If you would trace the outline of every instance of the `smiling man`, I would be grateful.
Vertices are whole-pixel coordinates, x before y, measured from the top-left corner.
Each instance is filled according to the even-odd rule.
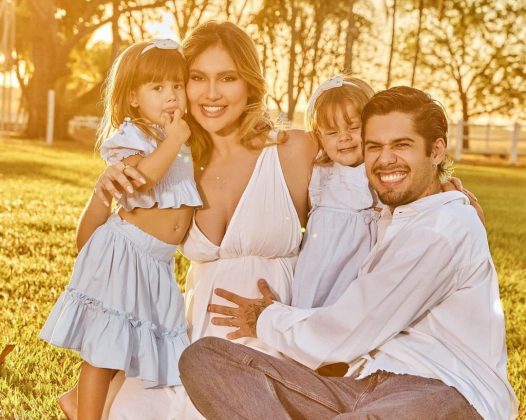
[[[379,227],[378,242],[361,268],[358,277],[331,307],[300,309],[277,303],[265,282],[259,281],[263,299],[247,299],[221,289],[216,293],[238,305],[233,307],[210,305],[210,311],[227,316],[213,319],[214,324],[240,327],[227,338],[255,336],[301,364],[275,358],[219,338],[204,338],[188,348],[181,358],[180,366],[183,382],[196,407],[209,419],[244,418],[255,419],[278,418],[394,418],[398,419],[463,418],[511,419],[517,416],[516,397],[507,379],[504,319],[499,298],[497,277],[488,247],[485,230],[466,197],[458,191],[440,193],[440,177],[446,173],[447,120],[441,107],[426,94],[413,88],[399,87],[376,94],[364,109],[362,114],[365,163],[369,179],[385,206]],[[348,377],[323,377],[311,369],[342,361],[349,365]]]

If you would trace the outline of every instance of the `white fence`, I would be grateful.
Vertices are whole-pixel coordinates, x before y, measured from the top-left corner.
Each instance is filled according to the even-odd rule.
[[[68,132],[70,135],[76,131],[83,129],[87,129],[96,130],[100,121],[100,118],[95,116],[77,116],[69,121],[68,128]]]
[[[462,121],[455,123],[451,123],[449,127],[449,135],[448,148],[455,161],[461,161],[463,156],[467,154],[472,155],[497,156],[507,158],[510,165],[517,165],[520,156],[526,156],[526,126],[522,126],[517,122],[513,124],[503,125],[491,125],[469,124]]]
[[[28,117],[26,112],[22,108],[21,90],[11,86],[15,77],[12,72],[2,71],[0,73],[0,79],[3,83],[0,83],[0,132],[20,132],[24,130],[26,126]]]
[[[526,163],[526,124],[522,124],[518,122],[506,124],[477,124],[461,122],[455,122],[449,121],[448,146],[448,151],[450,155],[456,161],[460,161],[464,159],[476,159],[481,156],[491,158],[488,160],[484,159],[485,162],[493,162],[493,158],[506,159],[510,165],[515,165],[519,163]],[[302,113],[297,113],[292,124],[287,118],[286,113],[277,113],[271,115],[279,128],[286,129],[293,127],[303,129],[303,124]],[[459,138],[465,140],[459,142]]]
[[[68,132],[69,136],[77,141],[90,145],[94,145],[96,140],[96,135],[97,129],[101,118],[94,116],[77,116],[69,121],[68,126]]]
[[[457,161],[461,161],[463,158],[481,156],[491,157],[495,156],[507,159],[509,164],[515,165],[522,161],[526,161],[526,126],[518,123],[504,125],[490,124],[467,124],[463,122],[449,124],[448,148],[450,155]],[[94,143],[97,129],[100,119],[94,116],[77,116],[69,121],[68,132],[75,139]],[[294,124],[287,120],[285,113],[275,113],[274,118],[279,129],[288,129],[292,126],[301,127],[301,121]],[[24,125],[24,121],[3,121],[0,117],[0,130],[14,130]],[[465,141],[457,141],[461,138]]]

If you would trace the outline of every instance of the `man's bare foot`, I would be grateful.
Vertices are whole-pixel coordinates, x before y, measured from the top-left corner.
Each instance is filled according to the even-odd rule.
[[[62,395],[60,397],[58,401],[61,409],[66,416],[68,420],[77,420],[77,388],[75,387],[70,390]]]

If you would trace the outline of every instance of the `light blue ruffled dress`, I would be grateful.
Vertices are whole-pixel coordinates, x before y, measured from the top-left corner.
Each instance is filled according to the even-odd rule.
[[[379,205],[376,195],[369,185],[363,164],[356,167],[349,167],[335,163],[330,166],[315,166],[309,187],[309,194],[312,206],[294,274],[292,293],[292,306],[306,308],[327,306],[334,303],[356,277],[361,265],[376,242],[377,226],[377,213],[373,208]]]
[[[56,346],[77,350],[85,361],[96,367],[123,370],[128,377],[135,377],[143,380],[145,388],[180,385],[178,362],[181,353],[190,344],[184,312],[184,302],[174,277],[174,255],[177,246],[163,242],[124,220],[115,213],[95,231],[78,255],[70,282],[56,303],[40,334],[41,338]],[[183,205],[196,207],[202,205],[193,177],[192,157],[188,147],[184,146],[163,178],[154,188],[147,192],[136,191],[133,195],[124,196],[120,203],[127,211],[137,207],[149,208],[156,204],[160,208],[177,208]],[[155,141],[146,137],[135,125],[128,121],[122,125],[117,133],[102,144],[101,155],[107,163],[114,163],[135,154],[148,155],[156,149],[157,145]]]

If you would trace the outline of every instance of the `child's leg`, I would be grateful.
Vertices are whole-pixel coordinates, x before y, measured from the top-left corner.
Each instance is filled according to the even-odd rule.
[[[77,420],[77,411],[78,389],[78,383],[72,388],[59,397],[59,405],[68,420]],[[120,376],[116,376],[117,370],[110,385],[102,418],[107,420],[108,416],[108,413],[112,405],[113,401],[118,393],[123,383],[125,378],[124,374]]]
[[[110,382],[117,371],[113,369],[99,368],[93,366],[86,362],[83,362],[81,369],[78,387],[78,395],[77,416],[78,420],[87,420],[89,419],[100,420],[102,415],[107,394]]]
[[[68,420],[77,420],[77,397],[78,385],[75,385],[74,387],[59,397],[59,404],[61,409],[66,416]]]

